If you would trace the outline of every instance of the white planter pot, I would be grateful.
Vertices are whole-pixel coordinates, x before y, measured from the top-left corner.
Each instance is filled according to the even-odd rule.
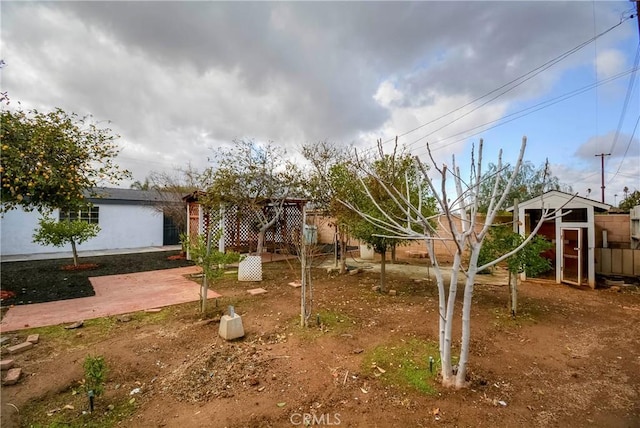
[[[238,281],[262,281],[262,265],[261,256],[250,255],[245,257],[239,264],[238,269]]]
[[[363,245],[360,245],[360,258],[364,260],[372,260],[374,259],[374,255],[375,253],[373,247],[370,246],[365,244],[361,244]]]

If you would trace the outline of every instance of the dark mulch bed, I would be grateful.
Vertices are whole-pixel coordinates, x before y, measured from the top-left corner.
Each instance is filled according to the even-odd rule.
[[[64,259],[12,262],[4,262],[0,264],[1,304],[3,306],[38,303],[91,296],[96,295],[90,283],[89,277],[175,268],[193,265],[191,261],[174,257],[179,253],[171,250],[171,252],[156,252],[80,258],[79,262],[83,265],[97,265],[97,267],[89,266],[85,269],[69,269],[68,265],[74,265],[70,259]]]

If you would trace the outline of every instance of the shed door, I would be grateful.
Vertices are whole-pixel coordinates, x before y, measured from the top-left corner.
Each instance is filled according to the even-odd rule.
[[[582,230],[579,228],[561,228],[562,251],[561,281],[564,282],[576,285],[581,285],[582,281]]]

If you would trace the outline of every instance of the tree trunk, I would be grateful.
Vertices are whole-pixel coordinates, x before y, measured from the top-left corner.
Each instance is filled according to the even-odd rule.
[[[260,229],[258,233],[257,240],[257,244],[256,255],[261,256],[263,251],[265,235],[266,233],[266,229]]]
[[[477,262],[479,254],[480,245],[476,244],[472,250],[467,273],[467,278],[465,283],[462,313],[462,332],[460,358],[454,386],[457,389],[467,386],[466,378],[468,357],[469,357],[470,335],[470,323],[471,311],[475,277],[477,270]]]
[[[391,250],[391,263],[394,264],[396,263],[397,259],[396,260],[397,250],[396,252],[397,248],[395,245],[392,245]]]
[[[307,284],[306,267],[306,263],[304,254],[303,252],[301,263],[301,291],[300,314],[300,326],[305,328],[306,324],[307,315],[306,312],[306,292]]]
[[[345,241],[344,236],[341,237],[340,246],[340,273],[343,274],[347,272],[346,259],[346,250],[347,246]]]
[[[75,240],[72,239],[71,242],[72,250],[72,254],[74,265],[74,266],[78,266],[79,264],[78,257]]]
[[[383,294],[387,292],[386,287],[386,250],[383,250],[381,253],[380,277],[380,290]]]
[[[512,317],[515,318],[517,314],[517,289],[518,273],[509,273],[509,287],[510,295],[509,306],[510,312]]]
[[[339,243],[341,239],[340,238],[341,234],[339,228],[336,224],[335,228],[334,239],[334,267],[338,268],[339,260]]]
[[[258,237],[257,247],[256,251],[257,255],[261,256],[263,251],[265,241],[266,231],[273,226],[274,226],[279,219],[282,212],[282,204],[285,200],[282,200],[280,206],[276,208],[276,211],[272,218],[266,223],[261,223],[258,232]]]
[[[311,265],[307,262],[306,271],[306,276],[307,280],[306,285],[306,289],[307,294],[305,298],[306,310],[305,326],[309,326],[309,320],[311,316],[313,309],[313,286],[311,274]]]
[[[452,346],[452,338],[453,316],[457,291],[458,274],[461,263],[461,254],[456,252],[450,278],[449,291],[446,301],[446,312],[444,320],[444,330],[441,334],[441,342],[440,347],[442,371],[442,380],[443,386],[448,387],[455,386],[455,378],[453,373],[452,356],[451,348]]]
[[[510,308],[511,316],[515,319],[517,312],[517,289],[518,273],[510,273],[509,279],[510,301]],[[519,232],[519,215],[518,198],[514,198],[513,230],[514,234]]]
[[[201,287],[201,291],[200,295],[201,299],[201,312],[204,316],[206,309],[207,298],[208,292],[208,280],[206,271],[203,267],[203,277]],[[208,260],[210,255],[211,247],[211,241],[212,237],[211,232],[211,226],[208,226],[206,233],[206,260]]]
[[[306,272],[307,260],[307,247],[306,238],[303,229],[303,233],[301,237],[300,253],[301,271],[301,282],[300,323],[300,327],[305,327],[307,318],[306,307],[306,300],[307,278]],[[302,224],[305,225],[306,223],[306,212],[303,207],[303,217]]]
[[[446,308],[446,304],[444,282],[444,278],[435,254],[433,243],[431,240],[426,240],[426,247],[432,264],[438,290],[438,304],[439,312],[438,310],[439,332],[439,346],[441,362],[441,372],[444,373],[443,367],[444,367],[443,349],[444,349],[446,326],[446,316],[445,312]],[[431,279],[429,276],[429,282]]]
[[[206,306],[208,290],[208,281],[206,273],[203,273],[203,275],[201,287],[201,305],[200,309],[202,314],[204,314],[206,310]]]

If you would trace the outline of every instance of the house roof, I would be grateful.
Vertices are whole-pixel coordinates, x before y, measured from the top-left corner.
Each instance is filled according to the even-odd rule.
[[[97,187],[99,188],[94,188],[89,192],[85,192],[85,197],[91,202],[95,204],[152,205],[160,202],[167,203],[182,203],[180,196],[172,192],[163,192],[159,190],[144,190],[120,188]]]
[[[519,208],[532,209],[541,208],[543,201],[545,209],[546,208],[556,209],[561,207],[568,208],[584,208],[590,206],[594,207],[594,211],[607,211],[612,207],[610,205],[583,197],[557,190],[550,190],[541,195],[518,204]],[[513,211],[514,207],[512,206],[505,209],[508,211]]]
[[[182,200],[186,202],[198,202],[198,199],[206,195],[206,192],[201,190],[197,190],[193,192],[186,195],[182,197]],[[308,202],[308,199],[298,198],[285,198],[285,205],[291,205],[304,204]],[[265,205],[269,205],[273,200],[264,199]]]

